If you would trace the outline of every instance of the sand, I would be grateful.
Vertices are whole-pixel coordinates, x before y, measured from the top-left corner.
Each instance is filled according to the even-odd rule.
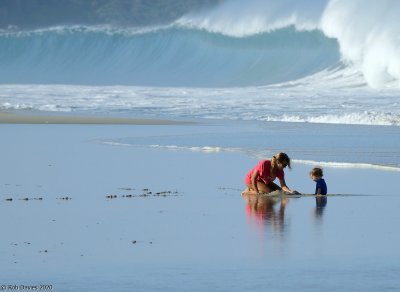
[[[26,114],[0,113],[0,124],[106,124],[129,125],[159,125],[182,124],[187,122],[157,119],[138,119],[130,118],[112,117],[90,116],[62,115],[52,115],[46,114],[36,115]]]
[[[0,124],[2,136],[0,178],[0,204],[2,239],[0,243],[0,285],[50,285],[56,291],[268,291],[338,291],[342,290],[383,291],[400,287],[397,275],[400,269],[399,234],[395,230],[400,202],[397,191],[385,182],[395,182],[399,172],[359,169],[326,168],[328,188],[334,193],[345,196],[330,196],[324,203],[311,196],[284,200],[248,202],[241,196],[244,175],[257,160],[244,152],[208,151],[151,147],[152,142],[167,139],[185,141],[184,137],[209,136],[211,141],[228,134],[239,140],[237,123],[232,126],[213,123],[168,124],[148,121],[146,125],[76,125],[63,117],[64,124],[36,124],[35,118],[30,124]],[[294,163],[292,171],[287,172],[287,185],[304,193],[312,192],[315,184],[307,177],[310,166]],[[120,141],[134,141],[135,145],[124,144]],[[367,184],[368,180],[380,183]]]

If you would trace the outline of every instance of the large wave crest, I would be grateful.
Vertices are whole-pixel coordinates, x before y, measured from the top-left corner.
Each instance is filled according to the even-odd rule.
[[[397,24],[397,17],[400,12],[400,3],[396,0],[383,0],[379,2],[371,0],[246,0],[228,0],[215,7],[185,15],[170,25],[139,30],[79,27],[66,27],[47,29],[25,33],[13,32],[0,32],[0,83],[48,83],[106,85],[221,87],[264,85],[293,81],[329,69],[344,68],[344,72],[353,71],[364,80],[334,82],[345,84],[368,84],[371,88],[400,87],[400,28]]]
[[[366,81],[371,87],[400,86],[400,31],[398,23],[398,16],[400,12],[400,2],[396,0],[385,0],[381,1],[365,0],[286,0],[279,1],[266,0],[230,0],[211,10],[187,15],[181,18],[178,22],[183,25],[207,30],[233,36],[240,37],[263,33],[289,26],[293,26],[298,30],[311,30],[318,29],[328,37],[335,38],[340,46],[341,58],[347,65],[352,66],[362,73]]]
[[[29,32],[3,33],[0,37],[0,83],[78,84],[95,85],[181,86],[202,87],[223,87],[264,85],[294,80],[310,75],[337,64],[339,60],[338,47],[336,42],[323,36],[319,31],[298,32],[292,27],[238,38],[212,32],[173,25],[165,27],[141,30],[77,27],[63,27]]]

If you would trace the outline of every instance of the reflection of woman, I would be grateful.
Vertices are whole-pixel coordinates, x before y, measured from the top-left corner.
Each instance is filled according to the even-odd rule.
[[[279,202],[279,199],[261,195],[251,194],[245,194],[243,196],[247,203],[246,210],[247,215],[254,218],[257,222],[262,223],[266,223],[274,227],[274,230],[278,230],[283,231],[284,226],[285,208],[288,202],[288,198],[282,198],[280,201],[280,206],[278,210],[275,209],[275,205]]]
[[[252,169],[248,172],[246,176],[245,181],[247,187],[245,191],[253,190],[257,193],[268,193],[277,190],[283,190],[292,193],[293,191],[287,187],[284,177],[284,169],[287,165],[291,169],[290,163],[290,159],[287,154],[280,152],[273,156],[271,160],[262,160]],[[281,188],[273,182],[278,177],[280,184]]]

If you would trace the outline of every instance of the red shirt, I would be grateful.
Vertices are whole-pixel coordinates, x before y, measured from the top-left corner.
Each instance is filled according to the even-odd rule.
[[[284,179],[284,171],[282,170],[278,170],[276,174],[276,176],[272,176],[271,173],[271,161],[269,160],[261,160],[255,167],[248,172],[245,179],[245,183],[249,185],[251,185],[252,184],[251,179],[252,176],[255,171],[259,172],[258,176],[256,177],[256,181],[260,181],[266,183],[264,184],[268,184],[273,181],[278,177],[280,179]]]

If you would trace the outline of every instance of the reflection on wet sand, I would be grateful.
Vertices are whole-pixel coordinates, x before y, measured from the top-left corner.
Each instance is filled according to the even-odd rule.
[[[285,223],[285,208],[288,202],[288,198],[282,197],[273,197],[254,194],[246,194],[242,195],[246,202],[246,216],[250,219],[263,229],[266,227],[272,227],[273,235],[281,235],[284,233]]]
[[[316,219],[322,219],[323,214],[326,206],[327,204],[327,196],[325,195],[318,195],[315,197],[316,201],[316,205],[314,214]]]
[[[246,193],[242,195],[246,203],[245,210],[247,218],[250,224],[256,227],[259,235],[264,238],[268,238],[283,239],[288,232],[288,225],[285,219],[285,210],[290,198],[291,199],[300,198],[281,195],[276,196],[250,193]],[[327,196],[323,195],[316,195],[315,200],[316,204],[313,213],[316,222],[321,222],[327,205]]]

